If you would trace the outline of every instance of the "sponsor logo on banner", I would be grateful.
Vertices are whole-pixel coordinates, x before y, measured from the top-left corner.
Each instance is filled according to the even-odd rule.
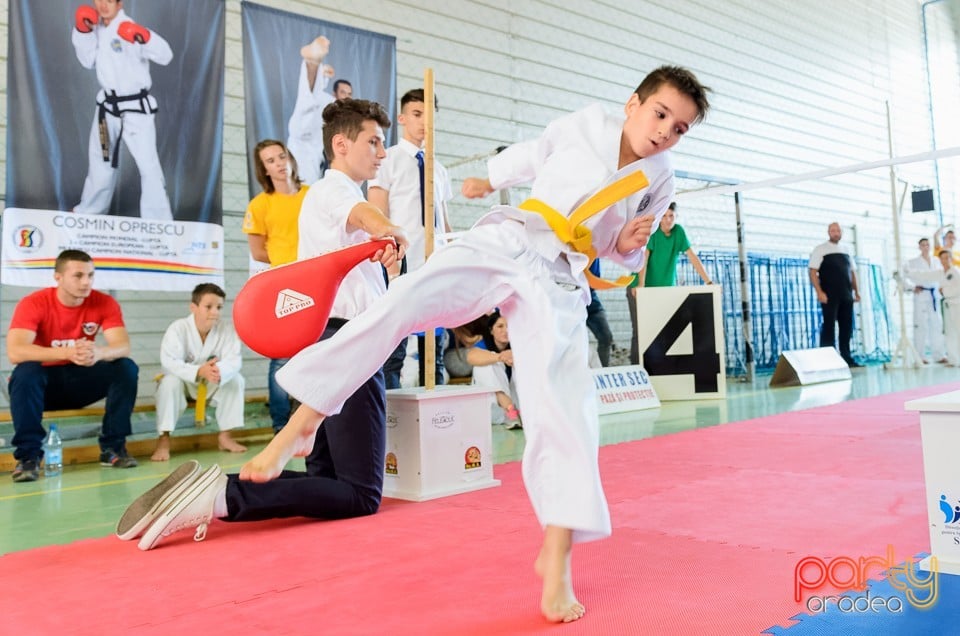
[[[917,609],[928,609],[936,603],[939,593],[939,576],[936,557],[930,559],[930,571],[925,575],[921,576],[912,558],[897,566],[893,545],[888,545],[886,556],[837,556],[827,559],[808,555],[797,562],[794,573],[794,600],[799,603],[803,602],[807,610],[812,613],[823,613],[833,608],[845,614],[884,613],[902,614],[905,601]],[[894,589],[903,594],[873,595],[866,587],[869,578],[885,572],[888,581]],[[834,595],[823,595],[812,593],[804,598],[804,591],[815,592],[824,587],[835,589],[839,593]]]
[[[314,301],[310,296],[300,293],[288,288],[278,292],[275,308],[275,314],[277,318],[285,317],[316,305]]]
[[[596,368],[592,370],[599,406],[600,413],[611,413],[660,407],[660,402],[647,373],[641,366],[629,366]]]
[[[57,254],[66,249],[83,250],[94,258],[97,274],[97,287],[104,289],[147,289],[157,291],[192,290],[199,279],[223,285],[222,227],[211,223],[179,221],[154,221],[139,218],[81,214],[50,210],[5,208],[2,218],[3,229],[0,250],[0,276],[3,284],[33,287],[48,286]]]
[[[22,225],[15,228],[14,233],[14,245],[18,251],[26,253],[32,253],[37,251],[42,247],[43,241],[43,235],[38,227],[31,225]]]

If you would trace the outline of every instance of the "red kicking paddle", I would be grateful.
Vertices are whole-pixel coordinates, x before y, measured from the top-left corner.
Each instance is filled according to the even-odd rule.
[[[333,302],[344,276],[357,265],[395,242],[391,239],[378,239],[348,247],[312,258],[276,267],[259,273],[250,278],[235,298],[232,312],[236,333],[248,347],[259,354],[272,359],[291,357],[306,347],[317,342],[326,327]]]

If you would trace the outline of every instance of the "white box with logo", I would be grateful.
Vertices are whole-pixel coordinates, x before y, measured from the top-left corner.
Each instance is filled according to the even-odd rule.
[[[928,572],[931,568],[931,557],[937,558],[937,570],[941,573],[960,575],[960,464],[957,460],[960,447],[960,391],[947,393],[905,402],[905,409],[919,411],[927,508],[931,547],[931,556],[920,562],[920,567]]]
[[[439,386],[429,391],[422,388],[387,390],[387,425],[383,496],[414,501],[423,501],[500,485],[499,481],[493,478],[491,415],[492,390],[484,387],[468,386]]]

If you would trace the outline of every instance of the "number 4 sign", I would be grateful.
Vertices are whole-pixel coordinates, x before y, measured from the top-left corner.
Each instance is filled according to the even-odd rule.
[[[712,399],[725,397],[724,342],[722,323],[721,290],[719,286],[637,288],[638,341],[644,368],[648,373],[660,400]]]

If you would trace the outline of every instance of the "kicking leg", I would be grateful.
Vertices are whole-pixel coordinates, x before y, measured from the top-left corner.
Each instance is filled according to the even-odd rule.
[[[240,479],[258,482],[265,482],[277,478],[289,460],[296,456],[307,456],[313,448],[316,433],[325,416],[302,403],[284,427],[279,431],[265,448],[241,468]]]

